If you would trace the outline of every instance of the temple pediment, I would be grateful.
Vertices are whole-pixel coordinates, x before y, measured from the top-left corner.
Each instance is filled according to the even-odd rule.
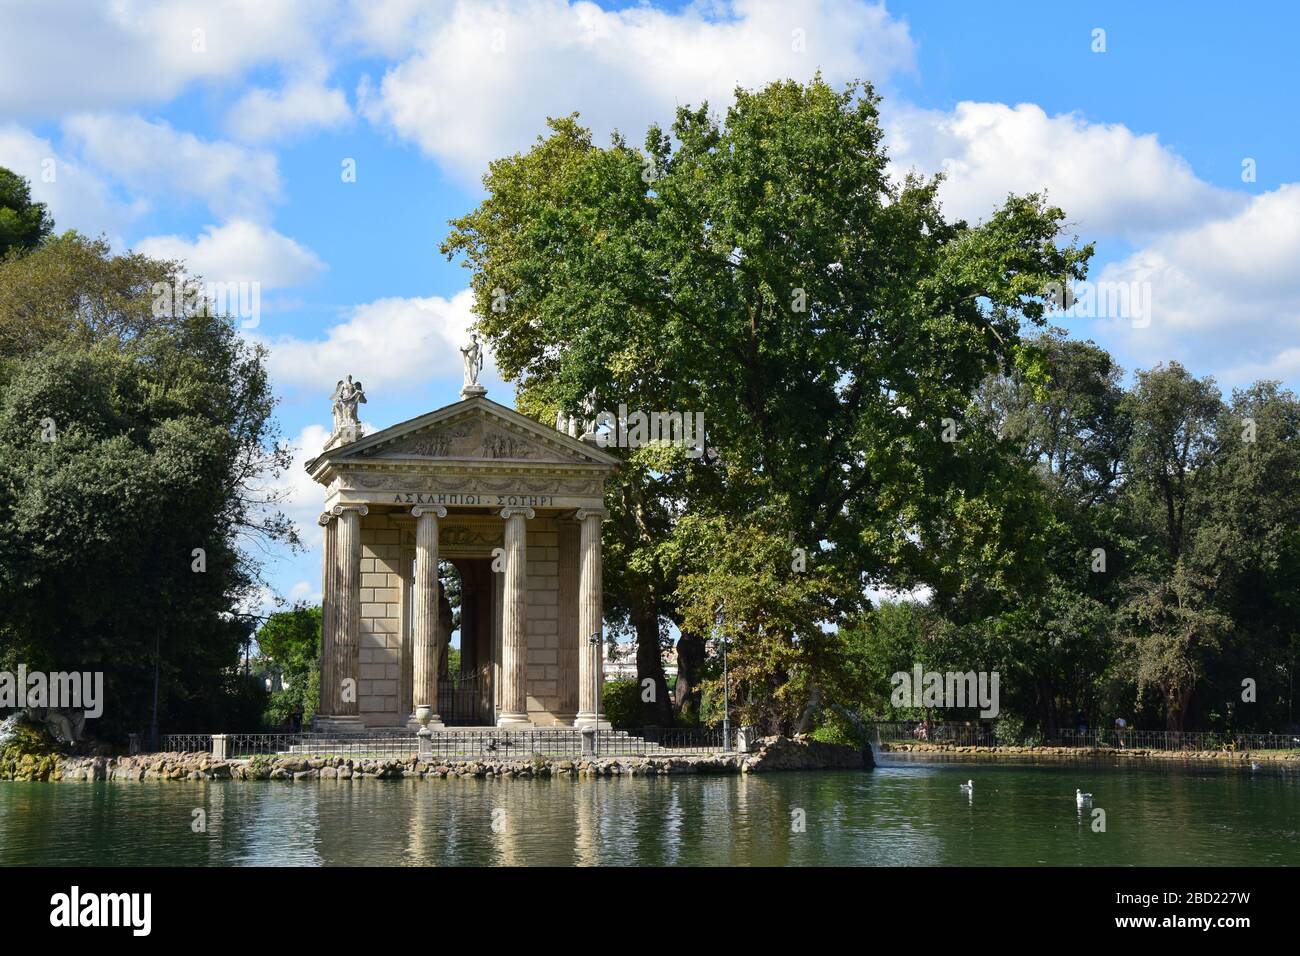
[[[467,463],[525,466],[584,466],[605,471],[619,464],[617,459],[592,445],[564,434],[483,397],[474,397],[333,448],[307,465],[318,476],[325,467],[384,463],[411,464],[422,462]]]

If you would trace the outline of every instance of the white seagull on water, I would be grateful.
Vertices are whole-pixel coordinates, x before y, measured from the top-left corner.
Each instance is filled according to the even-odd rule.
[[[1076,804],[1081,807],[1091,802],[1092,800],[1092,793],[1084,793],[1080,790],[1076,788]]]

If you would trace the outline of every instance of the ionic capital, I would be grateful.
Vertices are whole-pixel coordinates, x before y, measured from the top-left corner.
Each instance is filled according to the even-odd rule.
[[[608,516],[608,512],[604,509],[585,509],[581,508],[576,510],[575,515],[575,519],[580,522],[589,517],[595,517],[599,520],[603,520]]]
[[[332,514],[337,517],[341,517],[346,511],[355,511],[361,516],[365,516],[370,512],[367,504],[340,504],[334,506],[331,510]]]
[[[320,514],[318,518],[318,524],[323,527],[327,526],[334,517],[333,512],[327,511]]]
[[[448,512],[444,506],[438,505],[416,505],[411,510],[411,514],[417,519],[426,514],[433,514],[440,518],[445,518]]]
[[[531,520],[535,518],[535,512],[533,508],[529,507],[507,507],[500,510],[500,515],[504,520],[516,515],[522,515]]]

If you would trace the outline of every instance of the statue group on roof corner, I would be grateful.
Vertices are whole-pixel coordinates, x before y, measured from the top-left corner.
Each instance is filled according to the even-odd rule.
[[[350,374],[346,379],[338,382],[332,395],[333,429],[336,434],[344,427],[350,425],[354,426],[359,425],[359,405],[367,401],[361,382],[354,382]]]

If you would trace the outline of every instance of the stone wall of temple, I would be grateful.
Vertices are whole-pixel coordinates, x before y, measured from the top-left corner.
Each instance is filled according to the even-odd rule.
[[[527,646],[527,698],[529,718],[539,726],[555,725],[560,708],[559,684],[561,663],[559,655],[558,605],[559,583],[559,534],[555,519],[540,516],[527,523]]]
[[[372,512],[361,519],[361,602],[358,690],[359,715],[367,726],[396,726],[403,724],[408,714],[399,713],[399,690],[402,660],[403,580],[401,530],[390,515]]]

